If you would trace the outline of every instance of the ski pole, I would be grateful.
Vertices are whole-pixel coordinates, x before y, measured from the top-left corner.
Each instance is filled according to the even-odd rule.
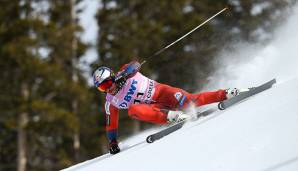
[[[156,52],[152,55],[148,57],[147,56],[147,60],[149,58],[151,58],[160,54],[167,49],[181,40],[196,30],[201,27],[208,22],[223,12],[229,8],[227,7],[223,8],[222,10],[215,14],[211,17],[206,20],[202,23],[187,33],[185,34],[181,37],[176,40],[165,47]],[[142,65],[148,61],[144,60],[141,64]]]

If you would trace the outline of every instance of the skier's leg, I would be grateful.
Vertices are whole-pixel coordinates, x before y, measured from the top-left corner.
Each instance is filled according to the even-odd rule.
[[[227,98],[225,90],[220,90],[212,92],[206,92],[198,94],[191,94],[179,88],[173,87],[163,84],[158,84],[155,88],[155,92],[152,100],[154,100],[156,104],[142,104],[132,105],[129,110],[129,115],[134,118],[150,122],[159,123],[175,122],[186,118],[186,116],[183,112],[179,111],[174,110],[182,110],[189,106],[189,103],[192,102],[197,106],[208,104],[225,100]]]
[[[153,97],[153,101],[154,100],[158,103],[160,103],[171,108],[172,109],[184,109],[189,106],[189,103],[192,102],[197,106],[200,106],[213,103],[222,101],[226,99],[227,99],[226,91],[224,90],[219,90],[211,92],[204,92],[197,94],[191,94],[179,88],[173,87],[164,84],[160,84],[155,87],[156,88],[156,92]]]
[[[200,106],[213,103],[222,101],[226,99],[227,99],[226,92],[225,90],[216,90],[218,91],[208,92],[204,92],[197,94],[192,94],[191,96],[192,101],[194,102],[196,106]]]
[[[159,104],[133,104],[129,107],[128,112],[128,114],[131,118],[143,121],[155,123],[160,124],[166,124],[167,122],[167,109],[164,108],[167,108]]]
[[[186,107],[190,101],[192,96],[191,94],[182,89],[174,87],[164,84],[158,84],[155,88],[155,92],[153,98],[153,99],[156,103],[164,105],[173,110],[176,109],[182,109]]]
[[[189,116],[180,111],[175,111],[167,109],[166,107],[158,104],[134,104],[130,106],[128,110],[128,114],[131,118],[143,121],[155,123],[160,124],[173,123],[181,121],[189,118]]]

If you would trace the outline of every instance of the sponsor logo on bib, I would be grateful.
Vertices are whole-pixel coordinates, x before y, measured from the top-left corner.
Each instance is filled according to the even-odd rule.
[[[135,80],[133,80],[129,89],[124,98],[124,102],[123,102],[118,106],[121,108],[126,108],[128,107],[128,103],[132,100],[132,97],[135,92],[137,88],[137,83],[139,83]]]
[[[154,87],[154,83],[151,79],[149,82],[149,86],[147,94],[146,98],[147,96],[147,99],[151,99],[152,95],[152,92]]]

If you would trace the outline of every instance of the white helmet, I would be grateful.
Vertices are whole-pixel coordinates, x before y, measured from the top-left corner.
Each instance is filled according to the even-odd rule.
[[[107,81],[114,81],[114,74],[112,70],[110,68],[102,66],[103,67],[100,67],[94,71],[93,76],[94,86],[95,84],[96,88],[99,88],[101,84],[105,83]],[[100,91],[102,91],[101,89]]]

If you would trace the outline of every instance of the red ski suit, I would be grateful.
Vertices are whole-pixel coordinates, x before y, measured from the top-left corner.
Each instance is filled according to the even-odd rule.
[[[131,104],[128,108],[128,115],[132,118],[143,121],[159,124],[167,124],[167,110],[182,110],[186,108],[191,102],[196,106],[200,106],[204,105],[225,100],[227,98],[226,95],[225,90],[219,90],[211,92],[204,92],[197,94],[193,94],[189,93],[184,90],[164,84],[159,83],[155,82],[154,89],[155,87],[155,91],[152,97],[152,102],[148,104],[147,103],[139,104]],[[107,101],[105,105],[106,115],[106,126],[107,134],[110,141],[117,138],[118,119],[119,111],[120,109],[108,102]]]
[[[191,94],[179,88],[172,87],[168,85],[158,83],[155,88],[156,88],[156,92],[154,94],[153,99],[156,103],[148,104],[134,104],[129,107],[128,111],[128,115],[133,118],[139,120],[160,124],[167,124],[167,110],[183,110],[188,106],[190,102],[193,102],[195,106],[200,106],[216,102],[222,101],[226,99],[226,95],[225,90],[220,90],[212,92],[205,92],[197,94]],[[181,92],[181,97],[179,102],[175,96],[175,93],[177,97],[177,93]]]

